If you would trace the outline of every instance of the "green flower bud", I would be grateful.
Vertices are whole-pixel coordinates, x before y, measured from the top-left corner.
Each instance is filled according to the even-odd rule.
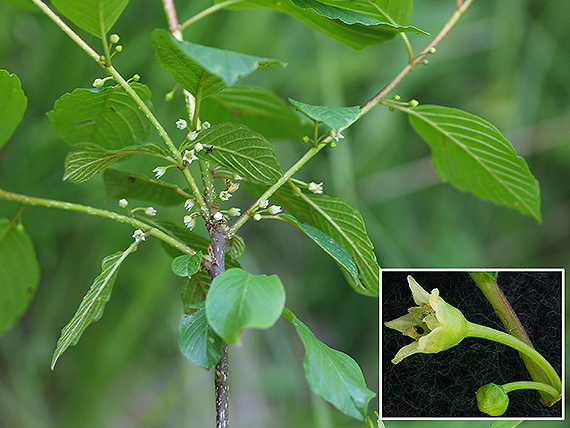
[[[120,37],[116,34],[112,34],[109,39],[111,43],[116,44],[120,39]]]
[[[501,416],[506,410],[509,404],[509,398],[502,386],[493,383],[489,383],[479,388],[476,393],[478,407],[480,411],[491,416]]]
[[[115,52],[119,53],[122,52],[123,47],[121,46],[123,45],[117,45],[115,48]]]

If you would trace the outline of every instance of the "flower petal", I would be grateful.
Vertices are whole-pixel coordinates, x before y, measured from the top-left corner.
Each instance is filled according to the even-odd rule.
[[[407,279],[408,279],[409,286],[412,292],[413,298],[416,304],[420,305],[423,303],[428,303],[430,300],[430,294],[421,287],[411,275],[408,275]]]
[[[394,329],[402,333],[412,326],[416,324],[416,322],[413,318],[411,314],[407,314],[405,315],[393,320],[385,322],[384,325],[389,328]]]
[[[421,352],[418,348],[418,342],[416,341],[406,345],[399,350],[396,355],[391,361],[393,364],[397,364],[405,358],[416,353],[420,353]]]

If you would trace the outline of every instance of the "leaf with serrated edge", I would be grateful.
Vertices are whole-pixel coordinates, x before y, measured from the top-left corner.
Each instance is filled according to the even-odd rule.
[[[285,291],[280,279],[277,275],[253,275],[243,269],[229,269],[218,276],[213,280],[207,295],[205,305],[208,322],[212,329],[229,344],[235,344],[239,342],[239,336],[244,329],[249,328],[269,329],[279,318],[285,305]]]
[[[109,301],[113,287],[120,265],[130,253],[136,249],[136,245],[132,244],[126,251],[113,254],[104,258],[102,262],[102,272],[94,281],[86,295],[84,297],[77,311],[71,320],[63,329],[52,358],[51,367],[53,369],[58,359],[68,347],[76,345],[85,329],[92,323],[98,321],[103,314],[106,303]]]
[[[337,261],[338,264],[345,269],[348,274],[351,275],[355,283],[359,283],[358,274],[358,269],[354,261],[348,252],[335,239],[312,226],[307,224],[301,223],[293,216],[286,214],[280,214],[279,217],[296,227],[308,236],[326,252]]]
[[[522,213],[530,215],[541,221],[539,183],[532,175],[524,159],[518,156],[513,147],[492,124],[476,116],[458,109],[432,105],[422,105],[418,107],[404,109],[408,115],[410,122],[414,128],[430,146],[432,150],[432,162],[437,173],[444,182],[449,182],[461,190],[468,191],[481,198],[516,209]]]
[[[277,154],[274,148],[262,135],[255,132],[243,125],[229,123],[212,126],[210,129],[201,132],[196,142],[200,142],[205,149],[195,153],[199,158],[222,166],[229,169],[254,183],[270,185],[274,183],[282,176],[282,172]]]
[[[303,136],[308,135],[312,132],[313,127],[311,123],[288,106],[274,93],[261,88],[251,87],[227,87],[226,89],[204,100],[199,115],[213,124],[228,122],[240,123],[246,125],[254,131],[259,133],[269,140],[286,139],[302,141]]]
[[[375,18],[380,21],[384,21],[402,26],[406,26],[409,24],[413,7],[413,0],[400,0],[396,1],[392,0],[319,0],[319,2],[339,8],[355,11],[367,16]]]
[[[344,199],[317,194],[298,193],[293,191],[289,185],[285,185],[272,196],[271,201],[284,207],[296,218],[304,223],[310,224],[333,238],[346,249],[358,267],[360,281],[355,282],[351,275],[345,275],[349,283],[357,292],[374,297],[379,296],[379,274],[380,268],[377,261],[373,246],[367,234],[363,220],[359,212],[355,209]]]
[[[48,113],[48,117],[59,132],[61,139],[72,145],[86,143],[95,143],[106,149],[119,149],[146,141],[150,135],[151,127],[150,123],[138,106],[120,87],[107,87],[102,89],[91,88],[93,89],[78,88],[73,91],[62,96],[55,102],[53,110]],[[147,86],[137,83],[131,83],[132,87],[145,102],[151,99],[151,94]]]
[[[15,74],[11,74],[5,70],[0,70],[0,148],[7,142],[21,121],[27,106],[27,98],[21,88],[21,84],[19,79]]]
[[[76,145],[74,150],[68,153],[64,162],[65,170],[63,180],[67,180],[74,183],[81,183],[90,179],[98,173],[102,171],[115,162],[126,156],[134,154],[144,154],[157,156],[163,158],[168,159],[168,151],[161,146],[152,143],[127,147],[117,150],[108,150],[96,144],[90,143]]]
[[[186,198],[183,194],[179,193],[180,189],[174,185],[151,179],[143,175],[115,170],[109,168],[104,171],[103,177],[108,198],[108,200],[117,199],[136,199],[163,206],[177,206],[183,204]]]
[[[105,34],[107,33],[119,17],[130,0],[53,0],[54,4],[59,10],[64,15],[84,30],[98,37],[101,37],[101,18],[103,25],[103,30]]]
[[[197,311],[190,315],[184,314],[180,320],[179,329],[179,347],[182,354],[190,361],[199,366],[208,370],[217,364],[222,355],[222,339],[208,326],[203,302],[196,307]]]
[[[350,126],[358,117],[361,111],[360,106],[348,107],[336,107],[316,106],[289,99],[292,105],[299,111],[314,121],[323,123],[329,126],[336,131]]]
[[[303,362],[306,377],[312,391],[320,396],[346,414],[358,420],[364,420],[369,402],[376,394],[367,388],[363,375],[359,366],[351,357],[346,354],[331,348],[316,338],[307,326],[295,317],[293,322],[297,332],[304,345],[306,353]]]
[[[40,277],[40,270],[33,244],[23,227],[4,218],[0,218],[0,335],[12,327],[25,312],[32,300],[37,290]]]

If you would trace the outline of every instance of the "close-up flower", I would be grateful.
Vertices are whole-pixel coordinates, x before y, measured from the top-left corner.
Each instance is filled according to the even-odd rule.
[[[437,353],[448,349],[460,343],[467,335],[469,331],[469,323],[458,309],[446,303],[439,295],[439,291],[436,287],[429,294],[416,282],[412,276],[408,275],[407,279],[415,302],[418,306],[408,309],[408,314],[391,321],[383,323],[388,327],[399,331],[403,334],[414,339],[414,341],[400,349],[392,361],[396,365],[405,358],[416,353]]]

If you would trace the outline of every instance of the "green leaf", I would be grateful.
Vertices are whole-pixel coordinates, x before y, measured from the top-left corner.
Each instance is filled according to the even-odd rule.
[[[234,234],[231,239],[228,245],[229,249],[228,254],[232,260],[236,260],[242,257],[245,252],[245,243],[244,239],[240,236],[236,234]]]
[[[171,266],[173,273],[179,276],[184,277],[193,275],[199,271],[202,257],[201,251],[191,255],[182,255],[177,257],[172,261]]]
[[[380,268],[377,261],[373,246],[367,234],[364,222],[358,210],[354,209],[346,200],[319,194],[296,192],[289,186],[284,186],[272,196],[272,202],[283,206],[299,221],[315,227],[336,240],[350,255],[358,267],[358,282],[350,275],[346,275],[347,271],[343,270],[348,282],[357,292],[367,295],[377,297],[379,293],[379,276]]]
[[[493,428],[514,428],[521,424],[521,423],[525,421],[521,420],[498,420],[490,427]]]
[[[139,200],[163,206],[177,206],[182,204],[186,199],[177,186],[151,179],[143,175],[115,170],[109,168],[104,171],[103,177],[107,195],[109,200],[125,198]]]
[[[313,9],[300,7],[291,0],[248,0],[228,7],[233,9],[252,8],[262,8],[276,10],[290,15],[337,41],[357,50],[361,50],[368,46],[379,44],[394,38],[398,33],[406,31],[425,33],[413,26],[407,26],[411,14],[412,0],[402,0],[398,2],[391,0],[376,0],[375,4],[364,0],[348,1],[323,1],[319,3],[331,5],[338,9],[343,9],[377,19],[381,23],[377,25],[347,24],[338,19],[330,19],[317,13]],[[216,0],[217,4],[223,0]]]
[[[285,290],[278,276],[253,275],[241,269],[229,269],[214,279],[207,294],[205,307],[208,322],[215,332],[229,344],[238,343],[241,332],[246,328],[268,329],[279,319],[285,303]]]
[[[102,171],[115,162],[126,156],[134,154],[146,154],[168,159],[169,153],[164,147],[150,143],[142,145],[131,146],[116,150],[108,150],[96,144],[90,143],[76,145],[74,150],[67,154],[64,164],[65,166],[65,171],[63,179],[75,183],[81,183],[90,179],[98,173]]]
[[[224,85],[231,86],[241,78],[246,76],[258,69],[266,66],[275,65],[284,66],[285,64],[279,60],[252,56],[230,51],[200,45],[184,41],[180,41],[173,37],[171,33],[163,29],[155,29],[152,34],[153,45],[155,49],[155,57],[158,63],[170,72],[178,83],[196,97],[204,98],[222,90]]]
[[[293,216],[286,214],[280,214],[279,217],[282,218],[303,232],[322,248],[326,252],[343,268],[347,271],[345,272],[352,277],[354,283],[358,283],[358,269],[353,259],[343,246],[341,246],[335,239],[312,226],[300,222]]]
[[[109,301],[113,287],[120,265],[130,253],[136,249],[136,246],[131,245],[125,252],[118,252],[104,258],[102,262],[102,269],[101,274],[97,276],[86,295],[84,297],[77,311],[70,321],[63,329],[52,358],[51,367],[53,369],[58,359],[68,347],[76,345],[87,326],[97,321],[102,317],[106,303]]]
[[[287,139],[301,141],[303,136],[312,134],[312,126],[308,121],[304,120],[290,108],[278,97],[274,93],[261,88],[247,87],[229,87],[220,92],[206,99],[201,106],[200,116],[214,124],[228,122],[240,123],[263,135],[268,139]]]
[[[242,125],[237,125],[229,123],[212,126],[207,130],[201,132],[196,142],[200,142],[206,148],[196,153],[199,158],[228,168],[242,177],[254,183],[270,185],[274,183],[282,176],[282,172],[277,153],[271,144],[261,135]]]
[[[348,107],[335,107],[315,106],[289,99],[292,105],[299,111],[314,121],[323,123],[331,127],[333,130],[338,131],[351,125],[358,117],[361,111],[360,106]]]
[[[15,74],[11,74],[5,70],[0,70],[0,148],[7,142],[21,121],[27,106],[27,99],[21,87],[20,79]]]
[[[432,105],[422,105],[418,107],[404,109],[408,114],[410,122],[414,128],[430,146],[432,150],[432,162],[437,173],[444,182],[449,182],[461,190],[470,192],[481,198],[519,210],[521,213],[531,215],[541,222],[539,186],[538,182],[531,173],[524,159],[518,156],[512,146],[492,124],[478,117],[461,110]]]
[[[37,290],[40,276],[40,270],[32,242],[21,224],[14,224],[4,218],[0,218],[0,335],[12,327],[24,313],[28,307]]]
[[[320,396],[344,413],[356,419],[364,421],[367,411],[368,403],[376,394],[367,388],[363,375],[357,363],[348,355],[339,351],[332,349],[316,338],[307,326],[295,317],[293,323],[305,349],[305,355],[303,362],[306,377],[312,391]]]
[[[180,320],[179,329],[179,346],[184,357],[195,364],[208,370],[217,364],[222,355],[222,340],[211,328],[207,323],[206,314],[202,303],[198,311],[190,315],[184,314]]]
[[[68,18],[81,28],[86,31],[98,37],[102,37],[101,30],[101,23],[103,28],[103,32],[106,34],[117,20],[130,0],[52,0],[53,4]]]
[[[83,143],[94,143],[106,149],[119,149],[146,141],[150,137],[151,126],[147,118],[131,98],[119,87],[107,87],[102,89],[91,89],[79,88],[62,96],[55,102],[53,110],[48,113],[49,119],[59,132],[62,139],[72,145]],[[145,85],[133,82],[132,87],[143,101],[148,101],[151,97],[151,93]]]

